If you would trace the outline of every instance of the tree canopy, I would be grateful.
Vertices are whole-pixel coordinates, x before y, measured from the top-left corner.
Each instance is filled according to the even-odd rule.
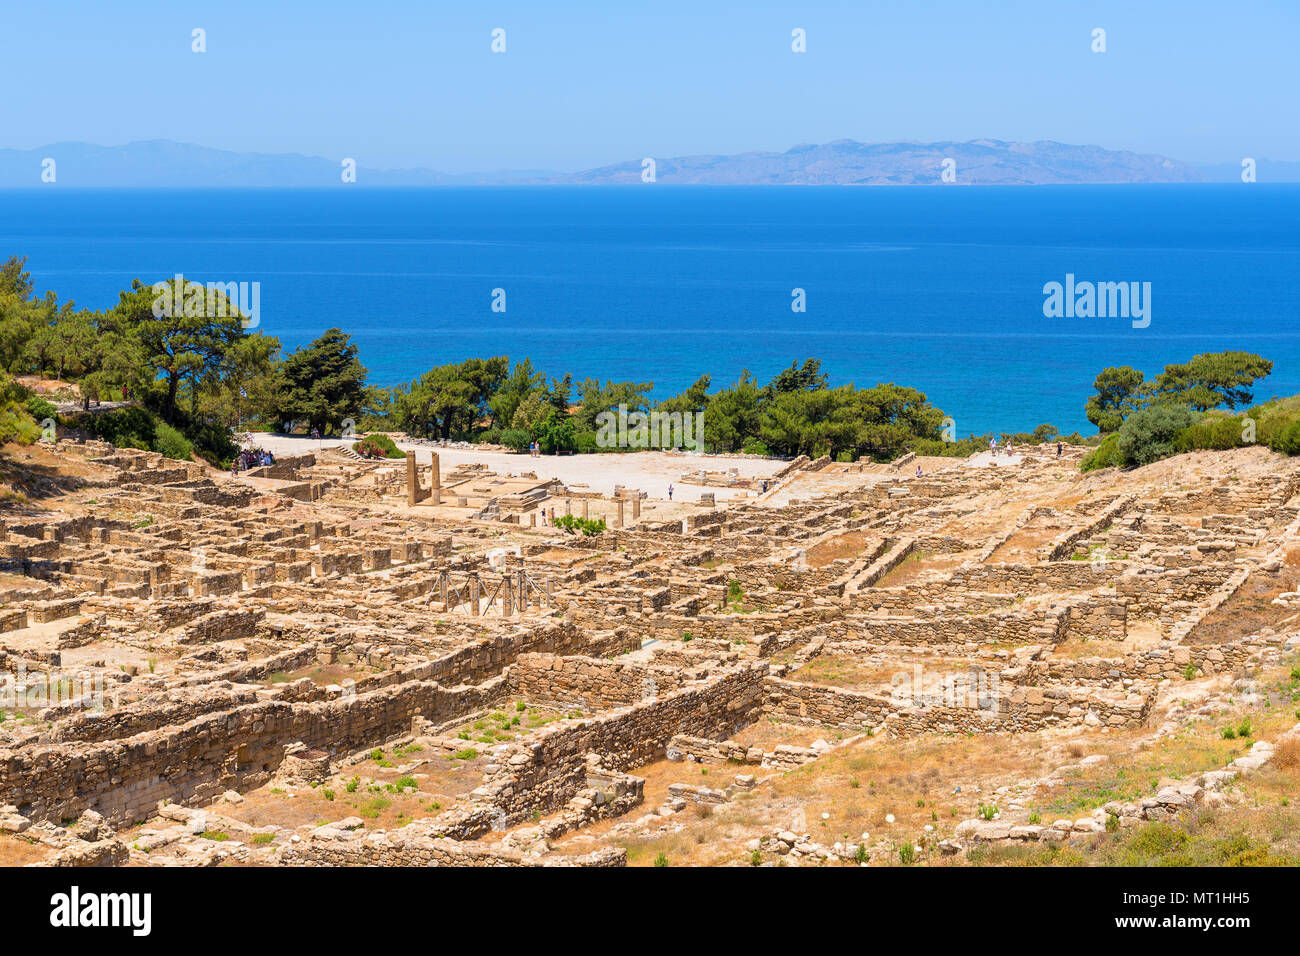
[[[323,435],[332,430],[341,431],[345,419],[359,420],[366,397],[364,386],[366,370],[359,361],[357,348],[340,329],[331,328],[309,344],[290,353],[280,364],[274,400],[278,418],[282,421],[306,421]]]
[[[1129,366],[1112,367],[1103,370],[1094,381],[1095,394],[1086,402],[1085,415],[1103,433],[1116,432],[1130,415],[1154,404],[1185,406],[1200,412],[1223,407],[1231,409],[1249,404],[1254,398],[1249,386],[1272,371],[1273,362],[1258,355],[1240,350],[1198,354],[1185,363],[1170,364],[1151,382],[1142,372]]]

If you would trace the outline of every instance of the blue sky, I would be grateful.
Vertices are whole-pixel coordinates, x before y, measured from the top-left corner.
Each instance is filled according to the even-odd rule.
[[[426,166],[451,172],[513,168],[571,170],[640,157],[787,148],[797,143],[834,140],[1050,139],[1161,153],[1192,162],[1237,162],[1243,156],[1300,160],[1296,52],[1300,44],[1300,1],[1250,3],[888,0],[835,3],[579,2],[473,3],[312,0],[222,0],[212,3],[54,0],[37,4],[5,4],[0,53],[11,88],[0,107],[0,147],[27,148],[70,139],[110,144],[160,137],[227,149],[356,157],[365,167]],[[795,26],[807,30],[807,54],[792,54],[789,35]],[[191,53],[191,29],[207,30],[207,53]],[[507,53],[492,54],[490,30],[506,29]],[[1090,33],[1105,28],[1108,52],[1092,53]]]

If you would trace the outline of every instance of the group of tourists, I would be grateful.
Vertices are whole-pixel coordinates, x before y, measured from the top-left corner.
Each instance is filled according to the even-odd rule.
[[[271,452],[259,449],[245,449],[237,453],[232,461],[232,475],[237,475],[242,471],[246,471],[258,467],[274,465],[274,457]]]

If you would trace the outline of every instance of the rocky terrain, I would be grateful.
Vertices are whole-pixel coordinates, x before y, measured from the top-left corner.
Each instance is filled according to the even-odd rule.
[[[100,443],[65,440],[6,455],[13,492],[0,512],[0,862],[36,865],[830,866],[1295,862],[1300,848],[1293,801],[1300,778],[1300,465],[1260,448],[1179,456],[1133,472],[1077,472],[1083,448],[1029,447],[1012,456],[849,464],[795,459],[764,480],[682,458],[693,500],[668,504],[627,486],[608,494],[547,477],[547,461],[520,456],[517,475],[478,466],[356,461],[336,449],[286,458],[238,476]],[[589,534],[556,526],[555,518],[606,520]]]

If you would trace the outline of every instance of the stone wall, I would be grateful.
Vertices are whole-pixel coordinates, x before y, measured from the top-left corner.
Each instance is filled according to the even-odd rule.
[[[983,565],[967,565],[955,570],[948,581],[950,587],[984,591],[1026,593],[1046,591],[1092,591],[1101,586],[1117,583],[1129,566],[1125,561],[1053,561],[1040,564],[999,563]]]
[[[584,867],[617,867],[626,865],[626,851],[621,848],[601,848],[586,854],[568,857],[560,856],[544,859],[529,858],[523,851],[449,839],[435,829],[431,833],[424,820],[396,830],[374,831],[360,829],[360,820],[354,825],[320,827],[303,841],[284,850],[279,861],[285,865],[304,866],[395,866],[506,867],[543,866]]]
[[[331,701],[306,703],[262,702],[202,715],[185,723],[104,742],[40,745],[0,752],[0,790],[31,819],[56,821],[93,808],[116,825],[142,819],[163,800],[188,805],[210,801],[229,789],[246,790],[268,783],[283,758],[286,745],[300,741],[315,749],[353,751],[407,732],[415,715],[440,723],[499,702],[504,692],[504,678],[498,677],[475,686],[447,689],[434,682],[415,682]]]
[[[885,726],[891,733],[907,736],[930,733],[1010,733],[1038,730],[1056,723],[1080,723],[1091,713],[1099,722],[1116,727],[1144,726],[1154,699],[1154,688],[1146,689],[1145,695],[1132,695],[1122,698],[1106,698],[1079,688],[1048,688],[1000,685],[976,706],[915,706],[908,700],[769,677],[763,682],[766,693],[764,712],[780,720],[804,724],[869,729]]]
[[[1007,644],[1052,643],[1061,639],[1068,609],[1056,608],[1045,612],[995,611],[990,614],[962,616],[918,618],[893,617],[855,620],[851,630],[852,639],[878,644],[933,645],[997,642]]]
[[[1167,606],[1176,602],[1196,602],[1217,590],[1238,570],[1232,565],[1211,565],[1207,566],[1168,570],[1161,568],[1137,568],[1116,582],[1116,594],[1129,599],[1132,613],[1160,616]]]
[[[604,767],[625,772],[663,757],[670,740],[679,734],[723,739],[753,722],[758,716],[764,698],[763,681],[768,666],[751,663],[653,699],[588,718],[560,721],[535,731],[526,746],[513,746],[498,756],[495,771],[485,772],[485,783],[473,795],[496,805],[513,824],[537,811],[544,812],[565,803],[584,785],[588,754],[598,754]]]
[[[1072,554],[1077,543],[1096,534],[1109,526],[1116,518],[1133,505],[1135,496],[1123,496],[1106,506],[1094,517],[1086,523],[1068,532],[1052,544],[1047,550],[1048,560],[1057,561],[1067,558]]]
[[[1058,658],[1049,655],[1028,664],[1028,676],[1036,682],[1089,681],[1109,683],[1119,680],[1184,680],[1189,665],[1205,674],[1223,673],[1243,666],[1256,657],[1263,648],[1283,643],[1281,634],[1215,645],[1180,645],[1156,648],[1122,657]]]
[[[1122,641],[1127,637],[1128,599],[1112,595],[1100,594],[1070,604],[1066,615],[1063,639],[1067,640],[1080,638]]]
[[[546,654],[521,654],[507,672],[508,695],[534,703],[566,708],[577,706],[585,710],[605,709],[627,705],[677,689],[690,679],[690,675],[678,668],[648,665],[618,660],[612,661],[582,656],[564,657]]]

